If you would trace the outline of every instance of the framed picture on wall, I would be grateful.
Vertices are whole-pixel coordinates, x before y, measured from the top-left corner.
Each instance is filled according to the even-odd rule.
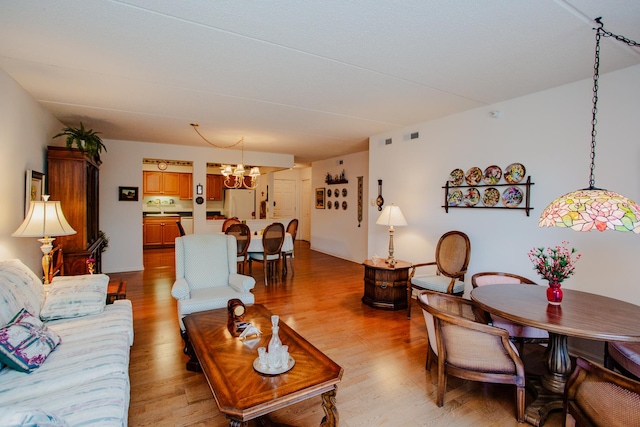
[[[119,201],[138,201],[138,187],[119,187]]]
[[[25,208],[24,213],[26,217],[26,215],[31,201],[39,201],[42,199],[42,195],[45,194],[45,176],[43,173],[31,170],[27,170],[26,173],[25,204]]]
[[[315,201],[316,199],[315,205],[316,209],[325,209],[325,188],[323,187],[321,188],[316,188],[316,196]]]

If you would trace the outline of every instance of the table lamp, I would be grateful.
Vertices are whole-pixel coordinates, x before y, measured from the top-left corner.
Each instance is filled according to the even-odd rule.
[[[392,204],[386,206],[377,220],[376,224],[389,226],[389,256],[386,261],[392,268],[396,263],[394,256],[394,249],[393,240],[394,226],[406,226],[407,223],[399,207]]]
[[[61,206],[59,201],[48,201],[50,195],[42,195],[42,201],[32,201],[24,221],[12,235],[15,237],[43,237],[37,240],[42,243],[41,249],[43,253],[42,263],[44,274],[44,285],[49,284],[49,271],[51,258],[49,254],[53,248],[53,242],[56,236],[63,236],[75,234],[77,233],[68,223],[62,211]]]

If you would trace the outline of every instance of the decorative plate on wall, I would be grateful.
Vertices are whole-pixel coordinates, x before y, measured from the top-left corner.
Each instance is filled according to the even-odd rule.
[[[478,203],[480,199],[480,195],[478,189],[474,188],[469,188],[466,192],[466,193],[463,197],[464,204],[467,206],[474,206]]]
[[[336,200],[334,203],[334,207],[336,210],[339,209],[339,201]]]
[[[328,209],[332,209],[333,203],[331,201],[327,201],[327,207]]]
[[[347,196],[347,190],[348,189],[344,188],[342,190],[342,196],[345,197]]]
[[[485,189],[483,194],[482,201],[484,205],[484,206],[491,207],[495,206],[500,200],[500,192],[495,188],[491,187],[486,189]]]
[[[475,186],[473,185],[478,185],[482,180],[482,178],[483,174],[481,169],[477,167],[471,167],[467,172],[465,179],[468,185]]]
[[[332,193],[332,191],[333,190],[329,189],[327,191],[327,196],[330,197],[331,197]]]
[[[457,186],[461,184],[464,180],[464,173],[462,169],[454,169],[450,174],[449,181],[451,185]]]
[[[483,180],[485,184],[489,185],[493,185],[497,184],[500,180],[502,176],[502,171],[500,167],[496,165],[491,165],[486,168],[483,175]]]
[[[517,163],[512,163],[505,168],[504,173],[504,178],[507,183],[512,184],[516,184],[522,180],[525,176],[526,172],[524,165]]]
[[[512,208],[518,206],[523,200],[523,194],[521,190],[517,187],[509,187],[502,192],[502,198],[503,204],[507,207]]]
[[[348,202],[344,201],[343,200],[342,205],[343,210],[346,210],[347,208],[347,203]]]
[[[458,206],[462,201],[463,196],[462,195],[462,191],[458,189],[456,189],[449,193],[448,196],[447,202],[449,206]]]

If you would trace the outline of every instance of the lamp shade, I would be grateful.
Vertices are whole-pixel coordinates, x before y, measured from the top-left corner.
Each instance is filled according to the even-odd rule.
[[[386,206],[380,215],[375,224],[381,225],[392,226],[406,226],[407,223],[399,207],[392,204]]]
[[[62,236],[76,234],[76,232],[68,223],[62,211],[61,206],[59,201],[32,201],[24,221],[12,235],[15,237],[32,237],[55,236]]]
[[[548,226],[565,227],[570,228],[576,231],[607,230],[640,232],[640,206],[631,200],[615,192],[599,189],[585,189],[572,192],[562,196],[553,201],[542,213],[539,222],[540,227]]]

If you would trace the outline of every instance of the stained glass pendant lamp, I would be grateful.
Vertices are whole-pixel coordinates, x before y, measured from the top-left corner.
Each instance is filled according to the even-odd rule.
[[[623,37],[604,30],[601,18],[596,18],[596,40],[593,84],[593,96],[591,144],[591,157],[589,187],[571,192],[556,199],[547,206],[540,216],[539,227],[567,227],[576,231],[609,230],[640,233],[640,206],[632,200],[612,191],[601,189],[595,187],[595,157],[598,90],[600,55],[600,41],[602,37],[612,37],[631,46],[636,47],[640,46],[638,43]]]

